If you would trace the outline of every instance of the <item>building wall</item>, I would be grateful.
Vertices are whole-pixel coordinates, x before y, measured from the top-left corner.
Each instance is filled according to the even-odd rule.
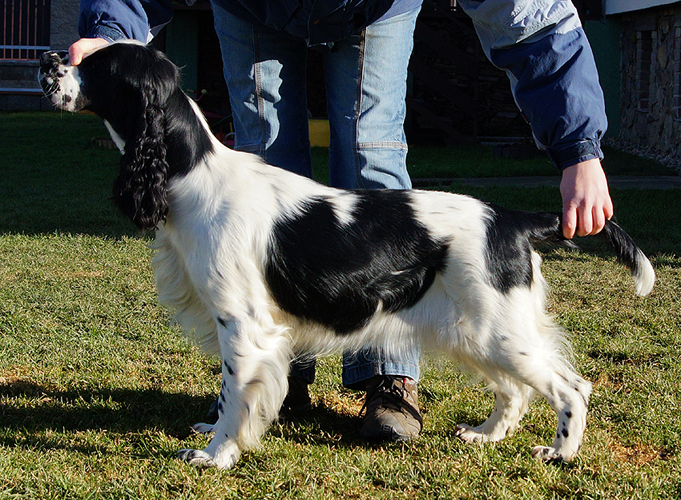
[[[681,158],[681,101],[681,7],[673,6],[632,13],[622,17],[622,115],[620,137],[631,144],[641,147],[648,147],[665,154]]]
[[[52,50],[66,50],[74,42],[79,38],[77,27],[79,7],[79,0],[52,0],[51,5],[50,46]]]
[[[621,121],[621,72],[620,43],[622,28],[621,24],[614,19],[601,19],[584,21],[584,28],[592,48],[598,70],[600,83],[604,93],[606,111],[608,122],[606,137],[619,137]]]

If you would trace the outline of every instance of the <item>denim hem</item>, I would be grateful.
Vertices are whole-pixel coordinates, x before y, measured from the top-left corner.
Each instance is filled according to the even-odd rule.
[[[357,150],[374,149],[389,149],[404,150],[408,150],[408,144],[400,142],[382,141],[377,141],[375,142],[359,142],[356,146]]]
[[[420,369],[418,364],[408,362],[388,361],[376,359],[348,365],[344,362],[342,377],[342,382],[344,387],[355,390],[363,390],[368,381],[375,376],[384,375],[406,377],[410,378],[417,382],[420,377]]]

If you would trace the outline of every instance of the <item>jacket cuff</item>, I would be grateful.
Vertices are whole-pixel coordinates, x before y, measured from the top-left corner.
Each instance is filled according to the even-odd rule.
[[[91,28],[86,34],[83,38],[102,38],[107,40],[110,42],[114,42],[125,38],[124,34],[116,29],[101,25],[96,25]]]
[[[585,140],[563,146],[558,146],[547,150],[549,157],[561,171],[569,167],[581,162],[593,159],[603,159],[604,156],[598,140]]]

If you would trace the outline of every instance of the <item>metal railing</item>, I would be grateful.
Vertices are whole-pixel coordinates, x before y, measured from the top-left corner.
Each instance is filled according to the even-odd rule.
[[[41,52],[49,49],[50,33],[50,0],[0,0],[0,27],[2,31],[2,38],[0,42],[0,60],[37,60]]]

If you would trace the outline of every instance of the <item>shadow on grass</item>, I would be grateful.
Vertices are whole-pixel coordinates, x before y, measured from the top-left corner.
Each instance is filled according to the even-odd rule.
[[[33,449],[66,449],[88,453],[102,449],[96,444],[88,445],[65,438],[52,437],[52,433],[74,433],[86,431],[104,431],[114,434],[128,434],[125,439],[134,444],[136,434],[151,430],[157,430],[172,438],[184,440],[193,436],[190,425],[206,421],[206,414],[212,400],[212,396],[196,396],[180,393],[172,393],[157,389],[82,389],[58,390],[26,380],[17,379],[0,385],[0,446],[25,447]],[[367,441],[360,436],[362,420],[360,416],[336,411],[318,402],[309,412],[299,416],[283,419],[269,428],[269,435],[304,445],[327,445],[346,448],[376,448],[401,444]],[[462,420],[472,420],[472,416],[460,415]]]
[[[368,444],[360,435],[360,431],[362,419],[357,415],[352,415],[345,412],[339,412],[327,407],[322,403],[316,403],[309,412],[284,418],[270,428],[269,433],[271,435],[302,444],[327,445],[339,445],[347,447],[353,447]]]
[[[302,415],[288,418],[271,427],[269,431],[270,435],[281,438],[304,445],[329,446],[344,448],[383,448],[387,446],[403,446],[405,442],[391,442],[367,440],[360,435],[363,419],[363,415],[340,412],[326,406],[322,403],[317,403],[310,411]],[[464,410],[459,410],[451,415],[454,422],[483,423],[475,415]],[[453,433],[455,427],[453,423],[450,430],[446,428],[445,433]],[[424,412],[424,419],[428,418]],[[423,394],[427,392],[424,387]]]
[[[157,389],[137,390],[133,389],[65,390],[55,390],[29,381],[15,380],[0,386],[0,398],[4,401],[0,408],[0,428],[22,430],[32,433],[50,430],[59,431],[83,431],[104,429],[114,432],[139,432],[151,429],[161,429],[169,436],[183,440],[191,435],[190,425],[205,420],[205,415],[211,401],[211,397],[201,397],[178,393],[172,393]],[[0,437],[0,444],[12,445],[10,437]]]

